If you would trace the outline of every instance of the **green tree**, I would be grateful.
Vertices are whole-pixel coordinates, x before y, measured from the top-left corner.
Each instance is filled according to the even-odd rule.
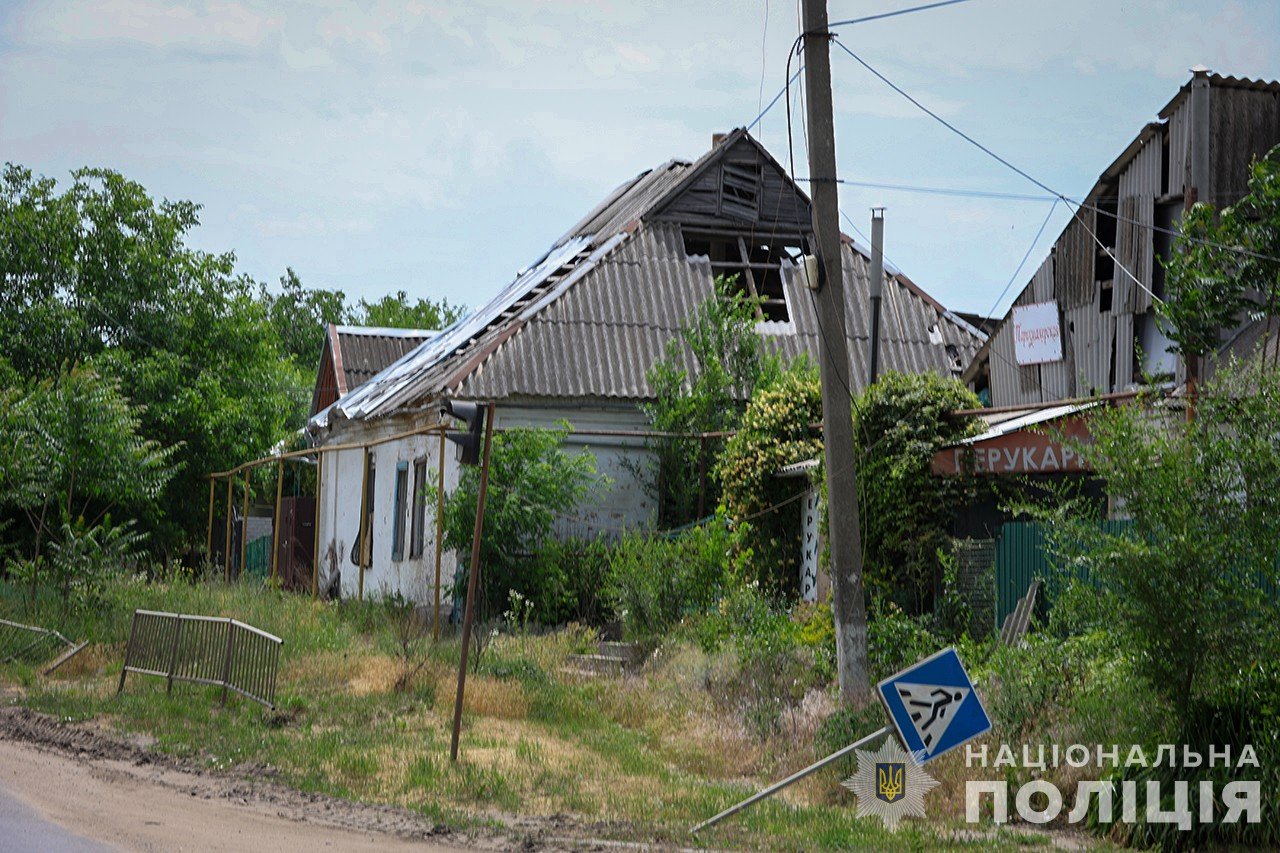
[[[977,419],[953,418],[954,411],[979,407],[979,400],[960,382],[933,374],[906,374],[890,372],[862,392],[853,408],[866,586],[873,596],[889,599],[913,616],[931,611],[936,580],[941,569],[938,553],[949,545],[949,528],[954,508],[962,503],[974,486],[971,478],[937,477],[931,473],[932,456],[944,446],[975,433]]]
[[[1227,365],[1203,386],[1197,418],[1190,421],[1151,401],[1099,411],[1091,420],[1092,441],[1075,447],[1106,484],[1107,492],[1133,522],[1129,529],[1107,532],[1094,513],[1075,503],[1038,511],[1058,563],[1089,578],[1067,597],[1080,623],[1111,634],[1137,655],[1155,690],[1180,709],[1257,671],[1271,671],[1277,649],[1275,626],[1280,615],[1278,561],[1280,551],[1280,374],[1257,362]]]
[[[1280,215],[1280,145],[1250,165],[1247,195],[1218,214],[1210,204],[1196,203],[1182,223],[1182,235],[1175,242],[1175,250],[1166,262],[1166,297],[1155,307],[1177,352],[1194,361],[1214,353],[1218,347],[1222,330],[1234,327],[1246,309],[1258,309],[1274,316],[1280,306]]]
[[[536,620],[557,609],[562,590],[555,588],[556,578],[540,570],[535,556],[551,535],[555,518],[579,506],[591,487],[604,482],[596,474],[594,455],[589,452],[569,453],[562,446],[570,430],[567,423],[555,430],[509,429],[494,436],[481,551],[481,595],[478,603],[481,613],[501,612],[512,590],[534,602]],[[479,467],[467,467],[445,505],[445,546],[456,551],[463,565],[468,565],[479,484]],[[457,592],[460,598],[465,592],[465,585]]]
[[[429,330],[440,330],[452,324],[465,313],[465,307],[450,304],[446,298],[436,301],[422,297],[412,302],[406,292],[401,290],[373,302],[360,299],[354,312],[355,323],[367,326]]]
[[[703,302],[687,319],[680,335],[667,342],[665,356],[650,367],[647,376],[654,398],[642,407],[654,431],[681,434],[727,431],[737,427],[746,403],[757,387],[775,379],[781,369],[780,359],[767,353],[756,329],[756,303],[732,286],[732,281],[717,277],[713,295]],[[657,461],[651,492],[659,505],[659,522],[664,526],[684,524],[696,519],[699,502],[706,511],[716,506],[720,498],[719,484],[708,475],[723,446],[723,440],[668,437],[651,442]]]
[[[198,224],[199,205],[186,201],[153,200],[142,186],[110,170],[84,169],[72,173],[71,185],[60,191],[55,182],[10,163],[0,178],[0,353],[28,383],[55,378],[67,367],[91,362],[97,372],[119,379],[119,393],[137,408],[140,436],[164,447],[180,447],[179,469],[142,525],[153,547],[170,552],[200,537],[206,506],[204,475],[263,454],[296,423],[300,390],[296,374],[282,370],[282,354],[253,280],[236,273],[233,254],[211,254],[190,248],[185,240]]]
[[[274,294],[262,287],[261,297],[282,349],[301,370],[308,371],[308,381],[314,381],[313,373],[319,360],[327,326],[331,323],[340,325],[352,322],[353,314],[342,291],[307,288],[292,268],[287,268],[285,275],[280,277],[280,294]]]

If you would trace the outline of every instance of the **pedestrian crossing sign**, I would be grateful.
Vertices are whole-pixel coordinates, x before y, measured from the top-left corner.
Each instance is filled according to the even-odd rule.
[[[947,648],[878,683],[877,689],[906,749],[919,764],[924,764],[990,730],[992,724],[954,648]]]

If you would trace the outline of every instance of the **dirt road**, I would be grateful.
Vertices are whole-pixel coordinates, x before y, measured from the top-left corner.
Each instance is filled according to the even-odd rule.
[[[144,749],[86,729],[58,725],[53,719],[15,707],[0,709],[0,849],[77,850],[93,849],[234,851],[251,850],[296,851],[341,850],[345,851],[502,849],[518,845],[513,838],[457,836],[413,812],[306,794],[269,782],[201,772]]]

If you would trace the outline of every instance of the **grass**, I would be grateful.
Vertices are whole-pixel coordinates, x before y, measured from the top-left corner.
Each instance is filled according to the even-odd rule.
[[[404,689],[396,689],[408,667],[394,609],[375,604],[315,602],[305,597],[244,585],[127,582],[112,587],[103,606],[73,620],[59,621],[55,603],[42,599],[32,606],[21,591],[0,584],[0,614],[59,627],[93,643],[79,659],[49,679],[37,679],[29,667],[0,668],[0,680],[24,684],[25,702],[39,711],[153,737],[158,749],[234,774],[240,766],[274,767],[282,781],[303,790],[407,807],[459,828],[500,822],[510,816],[574,816],[600,837],[746,849],[795,850],[867,848],[1018,847],[1043,841],[1007,832],[977,833],[962,823],[963,798],[939,797],[948,807],[930,823],[908,822],[892,837],[874,820],[855,820],[852,798],[837,783],[853,766],[829,769],[695,838],[689,827],[821,754],[812,736],[816,723],[764,740],[714,703],[704,684],[713,662],[690,644],[667,647],[641,676],[617,680],[582,679],[560,672],[569,654],[585,645],[584,631],[567,630],[538,637],[496,637],[468,677],[460,762],[449,762],[448,751],[458,652],[456,643],[410,643],[424,662]],[[180,684],[166,695],[163,680],[131,675],[123,695],[114,696],[131,612],[135,607],[235,617],[284,638],[275,713],[240,699],[220,708],[215,689]],[[811,714],[818,721],[830,708]]]

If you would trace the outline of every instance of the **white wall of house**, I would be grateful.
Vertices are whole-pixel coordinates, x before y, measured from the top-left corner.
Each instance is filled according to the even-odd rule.
[[[439,468],[439,435],[425,433],[369,446],[374,472],[370,566],[364,571],[363,594],[371,599],[397,594],[423,604],[434,601],[437,493],[435,486]],[[355,598],[361,591],[361,572],[353,557],[361,526],[362,488],[365,456],[361,447],[324,453],[320,508],[321,584],[331,583],[334,570],[338,573],[340,595]],[[407,419],[392,419],[373,426],[352,423],[330,437],[329,445],[371,441],[421,426]],[[414,494],[421,478],[424,491],[420,554],[414,546]],[[441,598],[448,602],[455,562],[451,551],[441,554]],[[445,493],[457,486],[458,470],[451,443],[445,448]],[[402,465],[406,481],[402,500],[397,501],[397,473]]]
[[[424,605],[434,601],[436,493],[434,487],[439,461],[439,436],[433,433],[396,439],[369,447],[375,470],[373,496],[372,552],[370,565],[364,572],[363,594],[371,599],[397,594]],[[608,481],[595,487],[579,507],[557,523],[563,533],[584,536],[652,525],[656,508],[642,481],[651,466],[651,455],[640,438],[571,435],[565,445],[570,452],[591,452],[596,458],[596,468]],[[360,569],[352,558],[360,528],[364,451],[360,448],[324,452],[319,515],[322,588],[326,588],[336,570],[341,597],[357,597],[360,593]],[[526,404],[499,405],[495,427],[551,428],[564,419],[580,430],[644,431],[649,425],[637,408]],[[377,441],[425,425],[423,421],[403,416],[374,422],[339,423],[325,441],[329,446]],[[411,547],[415,464],[424,460],[427,487],[421,555],[413,555]],[[459,555],[444,550],[441,560],[441,601],[448,603]],[[445,494],[456,489],[460,473],[455,444],[445,442]],[[396,475],[399,464],[404,463],[408,479],[405,502],[396,506]],[[403,553],[395,560],[396,513],[402,521]]]
[[[570,452],[590,452],[596,457],[596,471],[607,478],[607,482],[594,488],[577,510],[558,521],[562,532],[586,536],[597,532],[612,533],[628,528],[651,526],[656,516],[656,504],[646,490],[643,478],[652,470],[653,457],[640,438],[587,435],[569,435],[565,448]],[[647,420],[637,407],[620,405],[616,407],[521,404],[499,406],[496,422],[497,427],[555,428],[560,421],[568,421],[575,430],[583,430],[641,432],[650,428]]]

